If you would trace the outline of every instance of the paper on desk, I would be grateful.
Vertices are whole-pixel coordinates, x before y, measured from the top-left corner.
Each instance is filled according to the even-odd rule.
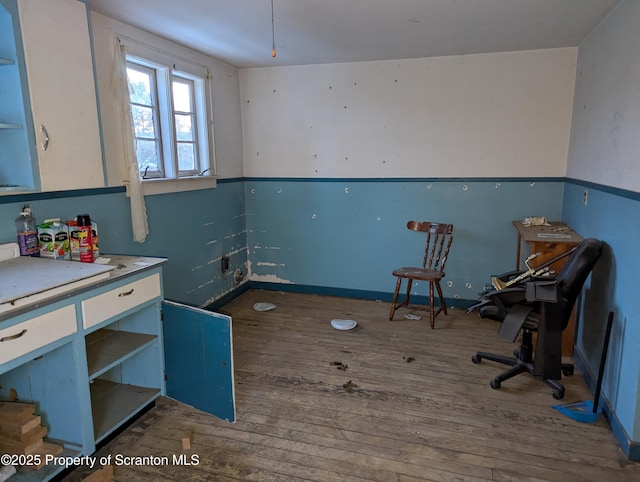
[[[525,226],[550,226],[550,224],[547,220],[546,217],[540,217],[533,216],[529,217],[525,217],[525,219],[521,222]]]

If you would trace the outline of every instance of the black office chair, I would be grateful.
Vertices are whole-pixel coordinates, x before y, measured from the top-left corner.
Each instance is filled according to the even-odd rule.
[[[576,300],[582,289],[583,285],[602,253],[602,242],[592,238],[580,242],[556,277],[542,276],[525,279],[503,289],[490,289],[483,293],[480,302],[468,309],[478,311],[481,317],[501,321],[499,334],[514,341],[521,330],[522,338],[519,348],[514,351],[515,358],[478,351],[471,359],[476,364],[485,359],[511,366],[511,368],[493,379],[489,385],[495,389],[499,388],[502,382],[524,372],[542,379],[545,383],[553,388],[553,398],[558,399],[564,398],[564,387],[559,381],[562,373],[566,376],[573,375],[574,365],[561,363],[562,349],[562,332],[567,326]],[[504,282],[515,279],[519,273],[511,272],[499,278]],[[533,335],[535,331],[538,335],[534,355]]]

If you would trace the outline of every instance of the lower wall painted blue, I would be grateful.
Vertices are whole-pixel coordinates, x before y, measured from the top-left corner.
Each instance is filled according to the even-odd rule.
[[[337,290],[354,290],[358,292],[391,293],[395,286],[395,279],[390,273],[397,267],[421,264],[425,239],[423,235],[406,229],[406,222],[412,219],[450,223],[454,225],[454,239],[446,269],[446,277],[442,286],[445,298],[475,301],[492,274],[497,274],[514,269],[516,262],[517,235],[511,220],[520,220],[528,216],[545,216],[551,220],[560,220],[564,185],[563,181],[509,180],[435,180],[250,179],[246,182],[247,238],[252,281],[319,287]],[[427,293],[428,283],[415,283],[414,292],[423,295]]]
[[[640,285],[640,257],[638,253],[638,241],[640,237],[640,196],[636,193],[608,188],[578,181],[570,180],[566,183],[563,205],[563,218],[584,237],[592,237],[604,240],[605,250],[588,283],[580,307],[576,343],[576,357],[584,365],[587,378],[594,386],[593,375],[598,373],[600,357],[608,311],[614,311],[614,321],[603,380],[602,393],[608,408],[607,412],[614,432],[626,454],[632,459],[640,462],[640,349],[640,304],[637,292]],[[585,192],[588,201],[584,204]]]
[[[164,288],[166,298],[197,306],[206,306],[237,287],[233,274],[234,270],[240,270],[247,276],[247,257],[245,228],[243,180],[219,182],[218,188],[145,197],[150,232],[144,243],[133,243],[129,200],[123,189],[98,189],[86,191],[7,196],[0,198],[0,242],[16,242],[15,220],[25,202],[30,204],[39,223],[49,218],[74,219],[79,213],[89,213],[98,224],[100,251],[104,253],[167,257],[168,261],[164,268]],[[219,259],[224,255],[229,257],[229,271],[223,276]]]

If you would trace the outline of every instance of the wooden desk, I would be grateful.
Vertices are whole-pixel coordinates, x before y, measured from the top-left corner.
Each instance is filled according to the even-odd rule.
[[[561,222],[550,222],[551,226],[524,226],[521,221],[512,221],[518,235],[516,269],[521,270],[527,269],[523,261],[532,253],[543,253],[531,262],[533,268],[553,258],[567,251],[579,243],[583,238],[565,224]],[[573,356],[573,349],[575,325],[575,309],[563,334],[562,345],[562,356]],[[550,265],[550,269],[558,273],[568,258],[564,258]]]

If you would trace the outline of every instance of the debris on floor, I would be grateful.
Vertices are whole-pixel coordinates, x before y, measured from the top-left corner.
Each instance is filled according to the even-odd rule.
[[[404,317],[405,319],[414,320],[421,320],[422,318],[422,316],[413,314],[405,314]]]
[[[275,304],[263,302],[258,302],[253,305],[254,310],[257,311],[261,312],[273,310],[277,308]]]
[[[343,363],[338,361],[333,361],[335,362],[330,362],[330,365],[335,366],[336,366],[337,369],[340,370],[346,371],[348,369],[348,365],[344,364]]]
[[[416,359],[412,356],[406,357],[403,356],[403,359],[406,360],[407,363],[410,363]]]
[[[335,329],[345,331],[351,330],[357,327],[358,323],[354,320],[344,319],[332,319],[331,322],[331,326]]]
[[[344,384],[343,383],[343,388],[349,393],[351,393],[355,390],[353,389],[358,387],[358,385],[349,380],[349,381]]]
[[[182,449],[187,450],[191,449],[192,439],[193,435],[193,431],[191,430],[187,430],[183,432],[181,440],[182,444]]]

